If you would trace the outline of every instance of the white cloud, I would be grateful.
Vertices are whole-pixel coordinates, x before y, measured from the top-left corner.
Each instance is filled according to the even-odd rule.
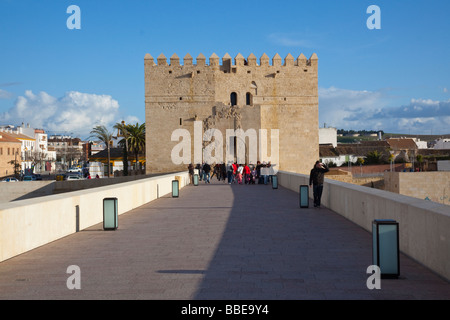
[[[330,88],[319,88],[319,118],[320,124],[326,123],[328,125],[338,128],[360,130],[358,129],[377,130],[382,130],[393,133],[403,133],[428,134],[432,131],[436,134],[445,134],[450,133],[449,125],[450,121],[450,100],[444,101],[436,101],[429,99],[412,99],[405,105],[390,107],[388,106],[393,104],[390,97],[380,91],[373,92],[369,91],[357,91],[330,87]]]
[[[108,95],[101,95],[77,92],[73,91],[67,92],[62,98],[56,98],[44,92],[36,94],[27,90],[23,96],[18,97],[13,107],[2,115],[3,120],[11,124],[27,123],[36,128],[42,128],[51,133],[72,133],[81,137],[85,138],[89,136],[92,129],[95,125],[101,124],[112,130],[113,125],[121,120],[119,117],[119,102]],[[140,122],[136,117],[127,117],[135,122]]]
[[[380,107],[379,103],[384,99],[380,92],[360,91],[331,87],[329,88],[319,88],[319,120],[321,124],[325,123],[328,125],[339,128],[352,129],[372,129],[367,127],[362,123],[353,118],[357,114],[363,113],[366,114],[370,114],[376,111],[376,109]]]
[[[9,99],[13,97],[13,94],[12,93],[5,90],[0,89],[0,99]]]

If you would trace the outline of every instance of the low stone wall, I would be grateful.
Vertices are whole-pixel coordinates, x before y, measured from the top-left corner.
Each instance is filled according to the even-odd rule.
[[[345,174],[340,173],[338,174],[333,174],[336,172],[330,171],[331,174],[327,173],[325,176],[326,178],[343,182],[350,183],[363,186],[376,188],[379,189],[384,189],[384,177],[382,176],[366,177],[352,176],[350,172],[345,172]]]
[[[435,171],[433,172],[387,172],[384,174],[385,186],[385,190],[425,200],[427,200],[443,204],[450,206],[450,172],[446,171]]]
[[[89,179],[65,181],[57,181],[53,180],[49,181],[27,181],[29,182],[21,181],[12,183],[10,182],[0,184],[0,203],[28,199],[55,194],[94,188],[126,182],[133,181],[161,175],[163,174],[154,174],[152,175],[135,175],[96,179]]]
[[[187,171],[174,174],[170,174],[90,189],[5,203],[0,204],[0,262],[12,257],[94,225],[103,222],[103,199],[109,197],[116,197],[118,202],[119,215],[160,197],[172,193],[172,182],[176,177],[180,177],[180,189],[189,183],[189,177]]]
[[[54,186],[56,181],[20,181],[18,182],[0,182],[0,203],[12,201],[25,199],[29,197],[38,197],[45,196],[53,194]]]
[[[322,198],[323,205],[343,216],[370,232],[373,220],[378,219],[393,219],[399,222],[399,239],[401,251],[450,281],[450,211],[448,206],[434,202],[414,198],[390,192],[332,180],[326,178]],[[290,172],[278,171],[278,181],[281,186],[299,193],[299,186],[309,184],[309,176]],[[312,190],[309,195],[312,197]]]

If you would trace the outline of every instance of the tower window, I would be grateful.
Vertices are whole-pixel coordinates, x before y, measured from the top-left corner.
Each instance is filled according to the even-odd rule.
[[[232,92],[230,96],[231,107],[232,106],[237,105],[237,96],[236,92]]]
[[[252,94],[249,92],[247,92],[246,95],[246,105],[250,105],[254,104],[252,102]]]

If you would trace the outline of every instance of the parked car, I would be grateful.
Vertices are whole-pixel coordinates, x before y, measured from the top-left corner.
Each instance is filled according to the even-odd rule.
[[[81,173],[82,171],[82,169],[81,168],[73,167],[71,168],[70,168],[66,171],[69,173]]]
[[[81,180],[83,179],[78,175],[69,175],[66,177],[66,181]]]
[[[18,182],[18,179],[11,177],[10,178],[6,178],[1,181],[3,182]]]
[[[42,180],[42,178],[41,174],[33,174],[33,177],[35,177],[35,180]]]
[[[36,178],[34,176],[30,175],[27,175],[23,177],[23,181],[36,181]]]

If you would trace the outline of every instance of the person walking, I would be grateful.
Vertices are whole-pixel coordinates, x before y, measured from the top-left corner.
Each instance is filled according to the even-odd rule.
[[[201,182],[203,175],[202,170],[202,166],[199,162],[196,166],[197,171],[198,170],[199,179]]]
[[[194,168],[193,164],[191,162],[188,167],[189,174],[190,180],[190,184],[193,184]]]
[[[227,172],[228,184],[231,184],[233,180],[233,166],[231,162],[229,162],[227,166]]]
[[[232,182],[235,183],[236,183],[236,178],[238,166],[236,162],[235,161],[232,165],[233,169]]]
[[[237,170],[237,175],[236,173],[237,179],[238,184],[242,184],[243,178],[243,168],[245,168],[241,165],[243,164],[240,164]]]
[[[249,164],[245,164],[243,170],[244,183],[246,184],[250,184],[250,177],[251,171],[249,166],[247,165]]]
[[[204,179],[205,183],[210,183],[210,176],[211,166],[207,163],[206,162],[203,166],[203,171]]]
[[[227,178],[227,168],[224,162],[223,164],[222,162],[221,167],[222,180],[225,184],[225,182]]]
[[[313,168],[310,173],[309,186],[313,186],[314,207],[320,207],[323,188],[324,178],[325,173],[329,171],[328,167],[319,161],[316,161],[316,162]]]
[[[251,184],[255,184],[257,174],[256,172],[256,168],[254,165],[251,171],[250,185]]]
[[[263,183],[263,179],[261,173],[261,171],[262,165],[260,161],[257,161],[256,172],[256,177],[254,177],[258,180],[258,184],[262,184]]]

